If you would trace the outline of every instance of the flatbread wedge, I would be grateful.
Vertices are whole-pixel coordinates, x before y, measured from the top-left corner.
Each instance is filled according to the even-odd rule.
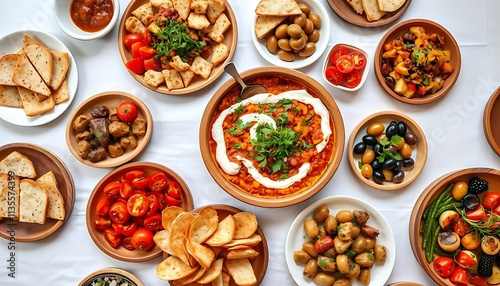
[[[68,100],[69,98],[69,90],[68,85],[66,80],[64,80],[62,85],[56,90],[52,96],[55,104],[56,105]]]
[[[9,172],[13,172],[16,176],[28,178],[35,178],[37,175],[34,165],[30,159],[17,151],[14,151],[6,157],[0,161],[0,173],[9,174]]]
[[[257,16],[255,26],[255,32],[258,39],[262,39],[266,37],[269,33],[283,21],[288,17],[286,16]]]
[[[24,34],[23,37],[22,45],[22,49],[23,49],[29,45],[43,45],[28,34]]]
[[[362,5],[362,1],[360,0],[347,0],[347,1],[356,12],[357,13],[361,15],[364,14],[363,6]]]
[[[23,48],[24,53],[26,54],[32,64],[35,68],[46,84],[50,84],[52,76],[53,65],[52,61],[52,56],[49,49],[47,47],[40,45],[29,45]]]
[[[405,4],[406,0],[378,0],[378,4],[381,11],[389,12],[393,12],[397,10],[403,6]]]
[[[53,172],[49,171],[40,177],[36,180],[47,192],[49,199],[47,209],[47,217],[59,220],[64,220],[66,212],[65,211],[65,206],[64,199],[61,194],[58,188],[56,178]]]
[[[22,222],[36,223],[43,224],[46,219],[48,200],[48,195],[44,188],[38,183],[30,179],[22,179],[20,182],[20,200],[19,221]]]
[[[381,11],[377,2],[377,0],[362,0],[363,11],[364,10],[367,18],[369,22],[375,21],[381,19],[386,13],[385,11]]]
[[[50,90],[45,83],[42,78],[37,72],[30,62],[26,54],[22,53],[17,62],[16,65],[13,76],[12,81],[18,85],[26,88],[33,91],[41,94],[47,96],[52,95]]]
[[[7,54],[1,57],[0,58],[0,84],[5,85],[14,86],[18,85],[12,81],[12,79],[17,62],[19,58],[19,54]]]
[[[296,1],[292,0],[261,0],[255,10],[256,15],[279,16],[283,16],[300,15],[302,12]]]
[[[17,219],[19,216],[19,177],[15,176],[10,176],[6,174],[0,174],[0,218],[8,218],[8,217]],[[14,212],[11,208],[9,211],[9,202],[13,202]],[[10,198],[14,198],[13,200]]]
[[[57,90],[65,80],[70,64],[68,53],[59,51],[50,51],[52,58],[53,67],[52,72],[52,77],[50,83],[50,85],[53,90]]]
[[[45,99],[40,102],[32,91],[20,86],[19,85],[18,90],[23,106],[26,116],[36,116],[52,110],[54,109],[55,103],[53,97],[49,96]]]
[[[17,87],[13,86],[4,85],[0,85],[0,105],[12,107],[18,107],[22,108],[23,107],[21,99],[19,95]]]

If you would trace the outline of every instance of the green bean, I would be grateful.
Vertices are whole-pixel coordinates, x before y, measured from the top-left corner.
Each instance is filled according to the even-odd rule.
[[[432,234],[432,236],[429,247],[426,252],[426,259],[429,263],[433,261],[434,255],[435,245],[439,234],[441,229],[440,229],[439,225],[438,225]]]
[[[427,215],[431,212],[430,211],[436,202],[437,201],[433,201],[430,205],[428,205],[424,211],[423,216],[422,216],[424,220],[429,216]]]
[[[438,206],[441,206],[443,201],[446,196],[448,196],[451,191],[453,187],[453,183],[451,183],[440,195],[436,201]],[[437,208],[436,208],[434,213],[430,213],[431,217],[437,218],[436,211],[437,213]]]
[[[443,202],[443,204],[451,204],[454,200],[453,196],[448,196],[450,197],[446,197],[446,198]]]
[[[429,241],[435,223],[437,224],[437,220],[434,218],[437,218],[436,214],[441,203],[447,195],[451,192],[453,186],[453,182],[442,192],[434,202],[432,205],[432,208],[429,213],[429,217],[423,222],[428,224],[426,228],[425,228],[422,236],[423,238],[422,247],[425,251],[432,247],[429,246]],[[438,228],[439,230],[439,225]]]
[[[436,243],[434,247],[434,252],[438,254],[440,256],[444,256],[452,258],[454,257],[454,253],[452,253],[442,250],[437,243]]]
[[[436,216],[440,216],[444,211],[450,210],[454,210],[454,208],[455,208],[453,204],[445,204],[447,205],[443,205],[440,207],[439,208],[436,214],[438,215]]]

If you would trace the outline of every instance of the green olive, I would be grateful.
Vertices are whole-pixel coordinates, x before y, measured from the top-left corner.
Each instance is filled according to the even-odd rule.
[[[312,42],[307,42],[304,48],[299,52],[299,56],[304,57],[308,57],[312,55],[316,50],[316,44]]]
[[[308,37],[310,42],[314,42],[314,43],[318,41],[320,37],[320,34],[318,29],[314,29],[309,35],[308,33]]]
[[[378,136],[384,132],[385,128],[384,124],[383,124],[379,122],[376,122],[369,125],[366,132],[369,135]]]
[[[280,49],[284,50],[285,51],[292,51],[292,47],[291,49],[289,41],[287,38],[281,38],[283,39],[279,39],[277,43]]]
[[[308,16],[310,14],[310,10],[309,6],[303,3],[299,3],[301,4],[298,4],[300,9],[301,9],[302,13],[303,13]]]
[[[297,24],[292,24],[288,26],[287,32],[289,36],[293,38],[297,38],[301,37],[302,32],[302,28]]]
[[[287,28],[288,30],[288,24],[282,24],[276,28],[275,33],[276,38],[280,39],[288,37]]]
[[[298,25],[302,28],[306,25],[307,16],[303,13],[301,13],[301,14],[294,17],[294,23]]]
[[[394,174],[392,170],[388,169],[383,169],[382,172],[385,178],[385,180],[389,182],[393,180],[393,178]]]
[[[306,19],[306,23],[304,27],[302,27],[306,34],[308,34],[308,35],[312,33],[314,29],[314,25],[310,19]]]
[[[314,26],[314,28],[319,29],[321,26],[321,20],[318,14],[313,13],[311,12],[308,16],[309,19],[313,22]]]
[[[279,58],[284,61],[290,62],[294,61],[295,57],[295,54],[293,52],[289,52],[284,50],[279,50],[278,53]]]
[[[412,154],[412,150],[410,146],[406,143],[404,143],[403,147],[400,151],[400,155],[405,159],[406,159],[410,158]]]
[[[302,36],[299,38],[291,38],[289,41],[290,46],[293,50],[300,51],[304,48],[307,42],[307,37],[304,33],[304,36]]]
[[[278,49],[278,45],[277,43],[278,41],[276,36],[274,35],[268,36],[266,46],[269,52],[274,54],[275,53],[276,53]]]
[[[373,169],[371,165],[369,164],[363,164],[361,168],[361,173],[363,177],[367,178],[371,178],[373,174]]]
[[[375,152],[371,149],[367,149],[363,154],[361,159],[361,163],[364,164],[370,164],[375,158]]]

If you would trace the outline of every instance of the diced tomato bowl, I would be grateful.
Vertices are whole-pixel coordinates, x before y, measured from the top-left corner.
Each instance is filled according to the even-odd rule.
[[[161,255],[162,251],[153,241],[153,237],[156,232],[162,229],[162,210],[168,206],[179,206],[187,211],[193,210],[194,205],[191,193],[187,185],[179,175],[168,167],[153,162],[134,162],[122,166],[110,172],[99,181],[91,194],[87,205],[86,218],[87,228],[94,243],[106,254],[116,259],[129,262],[137,262],[150,260]]]
[[[325,81],[332,86],[347,91],[355,91],[361,88],[365,81],[368,75],[370,67],[370,61],[367,54],[364,50],[348,44],[339,43],[333,46],[325,59],[322,74]]]

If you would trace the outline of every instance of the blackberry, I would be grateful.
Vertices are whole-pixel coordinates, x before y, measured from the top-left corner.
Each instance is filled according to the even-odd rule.
[[[478,266],[477,273],[481,276],[487,278],[493,275],[493,264],[495,260],[495,255],[492,255],[482,254],[479,261]]]
[[[481,179],[477,177],[474,177],[470,179],[468,185],[468,191],[473,194],[479,194],[483,192],[488,190],[488,181],[484,180]]]

